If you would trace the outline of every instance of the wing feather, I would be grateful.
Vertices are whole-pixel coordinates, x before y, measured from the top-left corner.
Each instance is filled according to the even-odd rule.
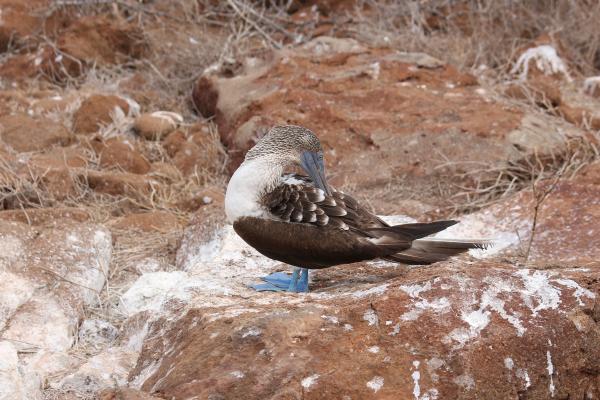
[[[374,215],[359,206],[357,201],[350,196],[332,189],[332,196],[326,195],[324,191],[315,187],[309,178],[298,175],[284,175],[279,186],[270,192],[264,195],[263,203],[273,216],[285,222],[304,223],[320,226],[330,226],[338,229],[359,231],[363,228],[383,228],[388,226]]]

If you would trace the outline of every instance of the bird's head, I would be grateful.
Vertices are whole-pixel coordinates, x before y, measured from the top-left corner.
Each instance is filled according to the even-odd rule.
[[[262,159],[281,164],[285,167],[291,165],[300,166],[311,178],[317,187],[319,187],[330,195],[330,191],[325,178],[323,151],[320,141],[312,131],[303,127],[291,125],[274,126],[258,143],[246,153],[246,160]]]

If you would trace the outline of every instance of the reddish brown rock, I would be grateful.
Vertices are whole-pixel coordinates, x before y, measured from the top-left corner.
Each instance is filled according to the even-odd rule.
[[[567,121],[577,126],[585,128],[590,128],[595,131],[600,130],[600,115],[595,114],[594,112],[586,108],[571,105],[567,104],[563,104],[558,108],[557,113]]]
[[[536,196],[529,187],[510,197],[479,212],[461,218],[462,224],[451,227],[444,232],[445,237],[488,237],[496,240],[495,251],[521,258],[525,256],[531,237],[536,204],[538,204],[537,223],[532,242],[529,261],[549,265],[573,266],[595,264],[600,258],[600,236],[595,216],[600,215],[600,186],[598,162],[586,166],[575,179],[561,179],[553,186],[554,179],[549,179],[536,185]],[[549,190],[543,201],[538,200]],[[470,230],[469,226],[478,227]]]
[[[541,107],[552,110],[561,104],[561,94],[558,85],[546,76],[539,76],[541,77],[534,78],[522,83],[513,83],[505,90],[505,94],[510,97],[530,101]]]
[[[38,113],[65,112],[70,105],[76,100],[71,97],[62,96],[58,95],[53,95],[53,96],[41,98],[42,99],[35,100],[31,106],[31,109]]]
[[[163,398],[159,397],[156,397],[144,392],[138,390],[126,388],[119,389],[110,389],[102,391],[99,395],[99,400],[159,400]]]
[[[27,9],[28,7],[23,2],[17,1],[3,1],[0,5],[2,8],[4,22],[0,28],[0,51],[5,52],[8,48],[9,44],[13,44],[22,40],[26,37],[34,33],[38,28],[38,19],[29,14]]]
[[[164,162],[156,162],[151,164],[151,175],[154,177],[165,179],[169,181],[173,181],[177,180],[181,178],[181,174],[179,170],[175,166],[170,163]]]
[[[12,56],[0,67],[0,75],[6,78],[20,81],[41,75],[47,79],[60,82],[81,76],[91,66],[105,66],[124,62],[131,58],[139,58],[144,55],[147,47],[141,29],[134,25],[103,15],[84,16],[73,22],[72,15],[67,14],[63,15],[58,14],[51,19],[45,19],[46,28],[54,35],[59,27],[64,28],[56,40],[56,47],[44,44],[37,46],[35,53],[23,53]],[[48,6],[39,5],[34,12],[27,14],[38,31],[43,24],[40,19],[38,10]]]
[[[70,26],[58,39],[57,45],[62,51],[75,58],[89,64],[98,64],[102,65],[113,64],[126,61],[129,57],[138,58],[144,54],[146,48],[142,31],[135,24],[127,24],[105,15],[94,15],[82,17]]]
[[[136,230],[146,232],[167,232],[175,230],[180,230],[182,226],[176,215],[165,211],[151,211],[151,212],[131,214],[125,216],[112,223],[111,227],[126,230]]]
[[[43,203],[46,201],[63,200],[70,197],[77,197],[80,181],[79,177],[83,170],[88,164],[87,156],[79,147],[71,147],[67,148],[58,148],[52,149],[43,153],[36,154],[27,159],[21,159],[13,165],[22,181],[29,182],[37,182],[42,193],[36,193],[38,200],[42,200],[42,204],[49,205],[52,203]]]
[[[135,149],[134,145],[130,141],[114,138],[104,141],[100,138],[96,138],[91,141],[91,145],[99,157],[100,166],[104,168],[117,168],[129,172],[137,174],[145,174],[150,171],[151,165],[141,153]]]
[[[112,122],[111,114],[118,108],[126,115],[129,111],[129,105],[126,100],[120,97],[111,95],[92,95],[86,99],[75,113],[73,117],[73,130],[77,133],[92,133],[97,132],[102,125],[106,125]]]
[[[169,134],[162,143],[163,146],[167,152],[170,157],[176,156],[175,155],[182,147],[187,140],[186,135],[183,131],[178,130]]]
[[[585,274],[522,270],[502,264],[478,263],[465,266],[446,264],[427,269],[417,269],[379,284],[342,283],[337,289],[327,287],[313,295],[268,297],[271,304],[253,307],[251,312],[240,311],[231,319],[224,310],[199,307],[188,311],[174,321],[159,319],[151,328],[137,367],[131,375],[131,380],[142,384],[141,388],[169,398],[182,399],[190,396],[257,399],[303,398],[310,399],[373,398],[394,399],[427,396],[431,398],[506,398],[522,396],[532,399],[571,397],[583,398],[585,393],[600,394],[597,379],[587,371],[599,371],[600,327],[589,315],[594,306],[594,292],[586,288]]]
[[[46,151],[43,153],[36,154],[31,157],[31,163],[40,169],[50,169],[73,168],[83,168],[87,166],[89,161],[87,156],[83,150],[78,147],[70,147],[66,148],[56,148]]]
[[[57,225],[66,220],[72,220],[78,222],[86,222],[90,217],[88,210],[77,208],[70,208],[36,208],[0,211],[0,220],[20,222],[21,223],[31,225]]]
[[[181,116],[175,113],[162,111],[156,111],[158,112],[149,113],[140,115],[135,121],[134,128],[138,134],[148,140],[160,140],[160,139],[176,129],[183,120]]]
[[[70,24],[61,32],[56,40],[56,47],[45,45],[39,46],[34,54],[27,53],[14,55],[0,69],[0,74],[13,79],[20,80],[33,77],[40,74],[51,80],[62,82],[69,78],[76,78],[80,76],[92,65],[103,66],[124,62],[130,58],[138,58],[145,54],[146,46],[143,33],[137,26],[111,18],[105,15],[83,16]]]
[[[0,138],[4,143],[17,152],[24,152],[45,150],[54,145],[59,145],[63,146],[69,144],[72,140],[72,136],[63,125],[47,118],[34,118],[21,114],[19,115],[11,115],[0,118]]]
[[[203,155],[203,151],[199,146],[194,143],[190,142],[185,142],[181,147],[179,151],[174,155],[173,160],[174,165],[181,171],[184,176],[187,176],[191,174],[197,173],[202,174],[202,169],[201,171],[202,165],[198,161],[202,159]]]
[[[68,168],[53,168],[44,170],[38,169],[37,171],[40,181],[40,187],[43,191],[51,196],[51,199],[43,199],[46,200],[64,200],[68,198],[77,198],[79,191],[79,173],[71,170]]]
[[[47,45],[41,45],[34,54],[28,53],[22,54],[18,54],[8,57],[0,66],[0,75],[3,79],[13,81],[24,81],[35,77],[41,74],[43,69],[42,65],[52,65],[56,55],[53,49]]]
[[[129,173],[118,173],[94,171],[89,170],[84,177],[89,187],[97,192],[112,195],[126,195],[135,198],[145,197],[149,195],[152,187],[153,181],[141,175]]]
[[[217,186],[208,186],[197,192],[185,197],[177,202],[176,204],[178,208],[191,212],[196,211],[201,208],[209,205],[216,208],[218,212],[223,209],[224,195],[224,188]]]
[[[5,52],[11,44],[12,47],[23,47],[33,44],[37,42],[35,35],[45,32],[52,36],[53,31],[67,19],[59,12],[43,13],[47,15],[42,15],[38,10],[49,7],[49,2],[45,0],[33,0],[25,2],[17,0],[2,0],[0,3],[0,9],[2,9],[2,19],[3,23],[0,26],[0,51]]]
[[[202,124],[198,124],[190,129],[187,134],[181,131],[176,131],[170,134],[165,140],[163,144],[168,154],[172,157],[174,165],[186,176],[193,174],[201,176],[207,172],[215,172],[221,170],[224,159],[224,149],[217,136]]]

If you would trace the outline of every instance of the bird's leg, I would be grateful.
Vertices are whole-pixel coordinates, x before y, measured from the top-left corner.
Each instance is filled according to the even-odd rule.
[[[309,291],[309,287],[308,280],[309,270],[306,268],[301,268],[301,274],[300,279],[298,283],[297,290],[299,292],[307,292]]]
[[[298,292],[298,282],[300,275],[300,268],[296,267],[295,266],[292,274],[291,279],[291,280],[288,287],[288,291],[291,292]]]
[[[258,291],[277,291],[300,292],[308,292],[308,269],[295,267],[293,272],[291,275],[283,272],[276,272],[262,278],[261,279],[266,282],[262,284],[251,285],[251,287]]]

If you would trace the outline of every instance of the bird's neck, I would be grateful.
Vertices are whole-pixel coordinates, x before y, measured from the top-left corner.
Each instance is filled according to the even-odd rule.
[[[272,190],[279,184],[284,167],[282,164],[268,159],[256,158],[243,162],[230,179],[225,198],[225,210],[229,221],[232,222],[242,217],[262,217],[266,215],[267,211],[260,201],[262,195]]]

